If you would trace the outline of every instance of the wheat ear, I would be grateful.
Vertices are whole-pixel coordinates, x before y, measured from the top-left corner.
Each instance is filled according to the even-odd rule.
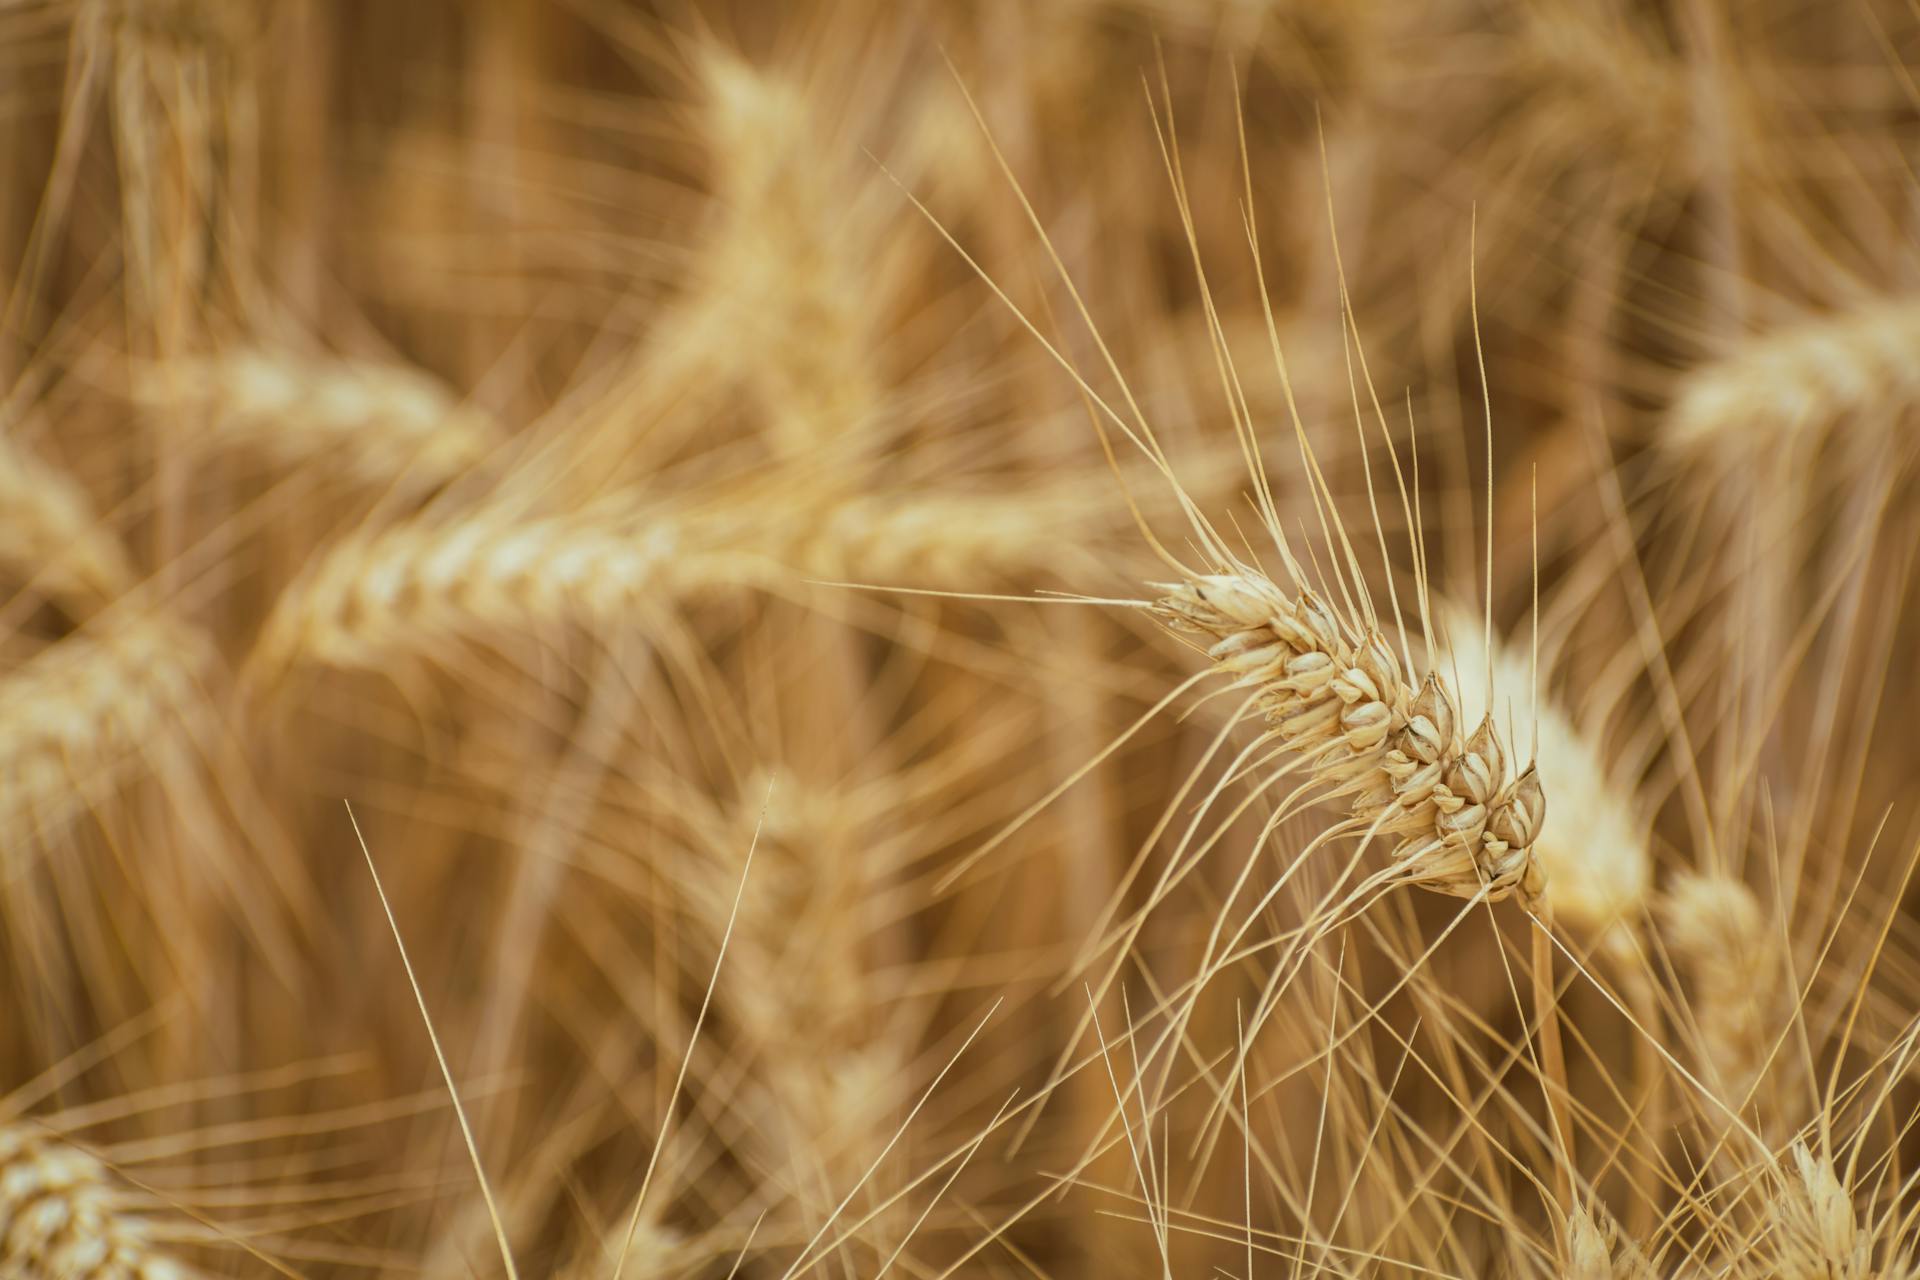
[[[483,459],[504,438],[501,428],[484,412],[464,404],[442,382],[415,368],[378,362],[306,356],[289,350],[236,348],[208,356],[177,358],[138,372],[133,383],[133,398],[157,423],[177,428],[177,443],[207,451],[251,453],[285,466],[317,465],[339,469],[361,484],[381,485],[403,482],[429,487],[453,477]]]
[[[130,768],[159,743],[174,738],[206,704],[205,685],[218,659],[212,643],[198,631],[170,619],[150,615],[122,621],[111,630],[79,633],[41,653],[0,681],[0,775],[8,780],[0,815],[8,843],[60,822],[124,780]]]
[[[1682,452],[1713,452],[1725,456],[1752,456],[1760,433],[1769,439],[1768,451],[1802,433],[1813,444],[1819,431],[1846,416],[1880,410],[1901,411],[1920,400],[1920,302],[1894,298],[1789,325],[1750,340],[1725,357],[1700,366],[1685,377],[1668,414],[1663,443]]]
[[[186,1280],[192,1274],[180,1264],[162,1255],[151,1243],[149,1224],[129,1208],[128,1196],[113,1184],[104,1165],[91,1155],[26,1125],[0,1126],[0,1273],[12,1280]]]
[[[128,590],[134,573],[123,544],[96,519],[84,491],[69,475],[0,436],[0,573],[24,582],[41,595],[89,613]]]
[[[1769,1206],[1758,1248],[1742,1250],[1743,1265],[1736,1270],[1739,1275],[1784,1280],[1873,1280],[1878,1274],[1905,1275],[1906,1271],[1875,1272],[1872,1263],[1872,1236],[1858,1228],[1854,1204],[1828,1156],[1814,1154],[1802,1141],[1791,1144],[1792,1170],[1776,1170],[1779,1187]]]
[[[1555,698],[1542,696],[1514,708],[1513,722],[1524,725],[1531,712],[1534,761],[1543,787],[1553,796],[1556,819],[1551,829],[1540,833],[1535,846],[1558,921],[1597,937],[1638,916],[1652,897],[1653,865],[1644,821],[1636,811],[1629,789],[1617,781],[1594,738],[1581,730]],[[1462,717],[1469,721],[1510,710],[1500,701],[1534,685],[1530,656],[1497,639],[1488,664],[1482,620],[1469,610],[1452,605],[1441,609],[1442,628],[1452,660],[1448,668],[1458,675]]]
[[[628,511],[536,518],[474,510],[455,523],[416,521],[349,539],[332,549],[281,598],[262,633],[251,661],[254,677],[312,666],[367,670],[431,651],[452,641],[495,634],[518,635],[562,623],[633,626],[646,609],[669,607],[707,592],[802,587],[809,578],[843,582],[902,581],[929,588],[965,588],[987,576],[1046,571],[1057,564],[1059,520],[1010,501],[967,495],[901,494],[814,507],[768,504],[693,519],[664,514],[643,522]]]
[[[1491,714],[1464,741],[1456,731],[1458,701],[1439,672],[1431,670],[1416,688],[1377,629],[1355,636],[1310,588],[1297,581],[1292,596],[1258,571],[1242,568],[1230,574],[1195,575],[1182,583],[1165,585],[1153,613],[1174,632],[1206,637],[1215,668],[1255,694],[1271,740],[1303,760],[1325,798],[1348,800],[1352,814],[1345,829],[1399,838],[1391,857],[1396,879],[1457,897],[1499,900],[1519,891],[1530,900],[1545,890],[1544,875],[1533,851],[1545,818],[1546,796],[1537,770],[1530,764],[1515,778],[1508,778],[1509,754]]]
[[[1723,873],[1679,875],[1666,890],[1659,909],[1669,947],[1689,979],[1689,1005],[1699,1033],[1699,1048],[1711,1081],[1724,1092],[1724,1101],[1737,1108],[1743,1105],[1764,1071],[1773,1038],[1791,1014],[1793,997],[1779,938],[1757,896],[1744,882]]]
[[[1566,1249],[1565,1280],[1654,1280],[1655,1273],[1632,1241],[1622,1239],[1613,1222],[1600,1210],[1579,1206],[1567,1215],[1565,1230]]]

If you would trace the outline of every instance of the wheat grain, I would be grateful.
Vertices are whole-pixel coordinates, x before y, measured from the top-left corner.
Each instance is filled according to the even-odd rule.
[[[487,414],[461,402],[444,384],[418,369],[384,363],[305,356],[286,349],[236,348],[208,356],[178,358],[151,366],[136,375],[132,390],[134,401],[170,434],[168,442],[207,452],[248,451],[290,468],[313,464],[340,469],[362,484],[385,485],[400,482],[429,487],[453,477],[485,458],[503,439],[502,429]]]
[[[104,1166],[92,1156],[22,1125],[0,1126],[0,1273],[12,1280],[187,1280],[191,1272],[162,1254],[150,1243],[148,1223],[130,1208],[126,1196],[113,1185]]]
[[[68,475],[0,436],[0,572],[29,584],[36,591],[63,604],[91,612],[128,589],[134,576],[123,544],[95,518],[83,489]]]
[[[1429,671],[1416,690],[1382,634],[1345,626],[1311,589],[1298,582],[1292,599],[1268,577],[1244,567],[1233,573],[1198,576],[1166,586],[1153,611],[1172,630],[1211,637],[1208,655],[1239,685],[1256,691],[1269,738],[1304,760],[1328,799],[1349,799],[1353,815],[1344,828],[1401,837],[1392,857],[1395,878],[1449,895],[1497,900],[1519,891],[1530,900],[1546,887],[1533,849],[1545,819],[1547,796],[1534,766],[1508,778],[1509,753],[1491,715],[1463,740],[1456,731],[1458,701],[1439,671]]]

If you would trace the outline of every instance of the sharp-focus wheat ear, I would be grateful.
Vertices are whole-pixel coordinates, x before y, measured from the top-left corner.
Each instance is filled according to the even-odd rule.
[[[1816,1155],[1798,1139],[1790,1147],[1793,1168],[1776,1168],[1777,1190],[1753,1248],[1744,1250],[1736,1274],[1774,1280],[1873,1280],[1879,1273],[1872,1268],[1872,1235],[1859,1229],[1853,1200],[1826,1154]]]
[[[123,543],[95,518],[85,493],[70,476],[0,436],[0,574],[9,584],[23,583],[39,595],[79,613],[91,613],[129,589],[134,575]]]
[[[174,620],[149,615],[120,621],[111,629],[79,633],[49,648],[0,681],[0,775],[8,781],[0,802],[0,823],[8,845],[25,836],[42,833],[123,785],[148,753],[163,753],[191,743],[192,722],[207,706],[206,686],[218,656],[209,638]]]
[[[1920,403],[1920,302],[1897,298],[1790,325],[1751,340],[1723,358],[1702,365],[1684,378],[1666,421],[1663,443],[1674,451],[1729,459],[1777,455],[1783,447],[1814,448],[1827,428],[1846,416],[1878,413],[1898,415]]]
[[[1525,740],[1530,715],[1537,735],[1534,762],[1540,786],[1554,798],[1554,824],[1534,842],[1534,852],[1544,871],[1556,921],[1597,937],[1622,920],[1634,921],[1649,904],[1654,871],[1645,826],[1626,789],[1609,772],[1598,744],[1579,729],[1554,699],[1543,696],[1530,707],[1527,692],[1533,684],[1529,658],[1510,645],[1495,642],[1491,667],[1493,690],[1486,688],[1488,672],[1480,616],[1460,607],[1442,608],[1442,631],[1453,659],[1446,667],[1459,674],[1462,718],[1471,723],[1491,714],[1499,723],[1512,723]]]
[[[1563,1271],[1565,1280],[1654,1280],[1655,1273],[1633,1241],[1622,1239],[1614,1224],[1601,1208],[1577,1206],[1567,1215],[1564,1232],[1566,1259]]]
[[[1727,874],[1686,874],[1677,877],[1665,892],[1658,907],[1668,946],[1686,974],[1688,1003],[1699,1032],[1699,1046],[1709,1080],[1723,1092],[1723,1101],[1736,1108],[1743,1105],[1766,1065],[1772,1043],[1792,1012],[1795,1000],[1780,937],[1751,887]]]
[[[1462,898],[1539,894],[1546,885],[1534,849],[1545,822],[1547,798],[1539,774],[1530,765],[1511,777],[1508,751],[1493,717],[1484,716],[1463,740],[1458,697],[1438,670],[1415,683],[1378,630],[1356,636],[1313,591],[1297,581],[1291,594],[1259,572],[1242,567],[1231,573],[1193,576],[1183,583],[1167,584],[1153,611],[1172,631],[1207,637],[1216,669],[1255,694],[1273,740],[1302,759],[1327,796],[1351,802],[1353,829],[1398,838],[1392,865],[1405,882]]]
[[[163,1255],[151,1241],[151,1225],[138,1211],[132,1197],[116,1185],[101,1161],[28,1125],[0,1126],[0,1273],[12,1280],[189,1280],[190,1270]]]
[[[449,388],[423,371],[393,364],[306,356],[287,350],[237,348],[208,356],[174,359],[138,370],[131,388],[135,401],[167,435],[167,446],[212,453],[247,452],[289,467],[308,465],[337,469],[361,484],[432,487],[474,466],[503,440],[503,429],[483,411],[461,403]]]

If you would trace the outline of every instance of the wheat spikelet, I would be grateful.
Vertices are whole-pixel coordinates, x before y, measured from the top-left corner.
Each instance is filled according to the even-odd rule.
[[[1794,1169],[1775,1172],[1780,1188],[1771,1201],[1757,1249],[1744,1250],[1741,1274],[1785,1280],[1874,1280],[1871,1235],[1858,1229],[1853,1202],[1829,1158],[1815,1155],[1798,1139],[1790,1147]]]
[[[1596,745],[1552,698],[1541,697],[1530,708],[1524,698],[1535,682],[1530,658],[1507,643],[1493,645],[1492,685],[1499,699],[1490,691],[1482,619],[1457,606],[1443,609],[1442,632],[1453,656],[1449,667],[1460,684],[1462,718],[1471,723],[1490,713],[1511,724],[1524,741],[1537,732],[1533,755],[1542,786],[1554,798],[1555,820],[1535,844],[1557,920],[1597,934],[1622,918],[1633,919],[1647,904],[1652,888],[1652,861],[1645,830],[1625,789],[1614,781]]]
[[[1786,443],[1816,444],[1821,431],[1842,418],[1859,413],[1905,410],[1920,397],[1920,303],[1894,298],[1802,322],[1750,340],[1728,356],[1698,368],[1685,377],[1667,419],[1664,441],[1673,450],[1689,453],[1709,452],[1728,457],[1770,454]]]
[[[186,1280],[191,1272],[154,1249],[146,1222],[129,1210],[125,1196],[114,1187],[103,1164],[89,1154],[56,1141],[25,1125],[0,1126],[0,1273],[12,1280]]]
[[[122,594],[132,583],[133,571],[122,543],[97,521],[81,488],[65,473],[0,437],[0,573],[31,583],[35,591],[63,603],[93,610]]]
[[[304,356],[287,350],[235,348],[210,356],[174,359],[142,370],[133,382],[134,401],[181,437],[178,443],[211,452],[252,452],[287,467],[315,464],[339,468],[361,483],[435,485],[475,465],[502,440],[501,428],[486,414],[462,403],[446,386],[420,370],[394,364]]]
[[[1690,1003],[1709,1077],[1730,1104],[1741,1105],[1759,1078],[1775,1035],[1785,1025],[1793,1000],[1779,937],[1755,893],[1743,882],[1724,874],[1688,874],[1678,876],[1665,892],[1659,909],[1670,949],[1688,974]]]
[[[1603,1215],[1598,1219],[1585,1207],[1576,1207],[1568,1216],[1565,1224],[1567,1261],[1564,1270],[1565,1280],[1654,1280],[1655,1273],[1631,1241],[1621,1239],[1614,1223]]]
[[[1357,636],[1298,577],[1293,598],[1264,575],[1243,567],[1234,573],[1197,576],[1167,586],[1153,612],[1174,631],[1207,636],[1216,669],[1257,694],[1270,739],[1303,759],[1327,798],[1350,799],[1353,815],[1343,828],[1400,838],[1392,857],[1394,878],[1454,896],[1501,899],[1519,890],[1530,900],[1546,887],[1533,850],[1545,818],[1546,796],[1538,771],[1530,764],[1515,778],[1508,777],[1509,752],[1491,715],[1463,740],[1456,731],[1458,701],[1438,671],[1430,671],[1416,689],[1377,629]]]
[[[0,775],[6,778],[4,830],[9,843],[55,823],[120,784],[144,753],[163,750],[176,741],[205,702],[204,685],[218,657],[209,640],[197,631],[169,619],[150,615],[123,621],[109,630],[78,634],[41,653],[0,682]]]

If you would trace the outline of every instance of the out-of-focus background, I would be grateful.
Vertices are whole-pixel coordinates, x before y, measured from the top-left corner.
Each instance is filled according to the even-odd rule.
[[[0,1272],[25,1276],[296,1275],[504,1275],[596,1276],[1824,1275],[1912,1275],[1911,1070],[1920,934],[1900,906],[1920,824],[1914,459],[1920,390],[1920,11],[1886,2],[1102,0],[741,4],[64,0],[0,6]],[[1322,909],[1355,842],[1313,853],[1335,805],[1295,807],[1237,693],[1181,688],[1206,662],[1137,609],[1193,550],[1192,512],[1258,543],[1248,431],[1288,534],[1408,608],[1428,589],[1445,664],[1473,685],[1486,612],[1506,645],[1491,696],[1548,783],[1548,866],[1582,1227],[1546,1189],[1559,1165],[1529,989],[1531,921],[1505,906],[1397,892],[1297,949],[1268,946]],[[420,1007],[443,1048],[494,1203],[483,1197]],[[418,981],[419,1004],[346,807],[351,805]]]

